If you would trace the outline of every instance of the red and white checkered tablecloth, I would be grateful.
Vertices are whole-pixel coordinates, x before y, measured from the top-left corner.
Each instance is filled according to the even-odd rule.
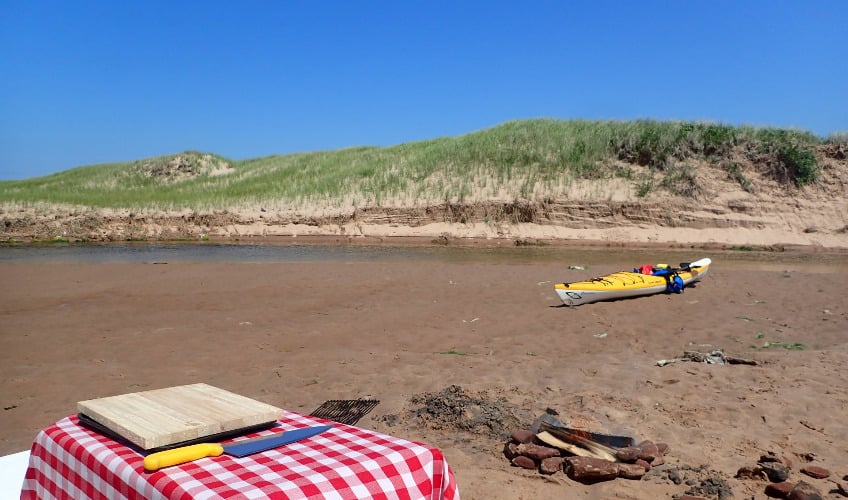
[[[76,416],[67,417],[40,432],[33,445],[21,495],[21,499],[115,499],[124,498],[163,499],[207,499],[218,498],[263,499],[459,499],[459,492],[451,469],[437,448],[376,432],[287,411],[275,431],[282,431],[330,423],[334,428],[304,440],[238,459],[226,454],[167,468],[151,473],[144,471],[142,454],[107,437],[80,425]],[[270,429],[247,437],[271,434]]]

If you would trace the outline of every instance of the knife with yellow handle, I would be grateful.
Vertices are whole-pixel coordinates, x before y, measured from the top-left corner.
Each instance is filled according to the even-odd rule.
[[[237,457],[241,457],[275,448],[287,444],[302,440],[321,433],[331,428],[331,425],[325,425],[293,430],[227,444],[203,443],[157,452],[144,457],[144,467],[146,471],[153,472],[163,468],[185,463],[207,457],[216,457],[225,453]]]

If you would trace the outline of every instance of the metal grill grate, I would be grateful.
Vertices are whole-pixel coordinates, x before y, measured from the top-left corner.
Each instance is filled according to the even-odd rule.
[[[380,400],[330,400],[323,403],[309,415],[321,418],[344,424],[353,425],[357,422],[379,404]]]

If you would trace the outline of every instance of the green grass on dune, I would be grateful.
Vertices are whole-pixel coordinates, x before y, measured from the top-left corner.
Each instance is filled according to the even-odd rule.
[[[33,179],[0,182],[0,202],[22,204],[60,204],[96,208],[163,209],[223,209],[256,205],[287,206],[314,204],[366,206],[394,201],[445,202],[468,201],[498,194],[516,199],[555,198],[565,186],[578,179],[597,180],[616,178],[630,179],[641,195],[653,189],[667,189],[683,195],[694,174],[690,159],[718,162],[740,146],[753,155],[769,155],[777,160],[775,177],[788,184],[802,185],[814,181],[819,171],[812,148],[827,141],[805,131],[728,126],[719,124],[641,120],[624,122],[543,119],[515,121],[469,134],[384,147],[361,147],[232,161],[213,154],[190,152],[135,161],[81,167]],[[634,178],[628,165],[640,165],[660,174],[661,181]],[[737,168],[728,174],[741,176]]]

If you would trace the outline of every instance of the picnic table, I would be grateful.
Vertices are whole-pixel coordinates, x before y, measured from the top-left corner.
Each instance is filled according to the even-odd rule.
[[[308,439],[241,458],[224,455],[202,459],[152,472],[144,471],[142,452],[81,425],[76,414],[66,417],[38,433],[32,447],[21,495],[22,499],[72,498],[77,499],[123,498],[166,499],[236,498],[243,499],[360,499],[364,498],[403,499],[460,499],[453,473],[438,448],[348,425],[287,411],[277,423],[284,431],[318,425],[333,424],[331,429]],[[270,434],[269,429],[247,435],[253,437]]]

